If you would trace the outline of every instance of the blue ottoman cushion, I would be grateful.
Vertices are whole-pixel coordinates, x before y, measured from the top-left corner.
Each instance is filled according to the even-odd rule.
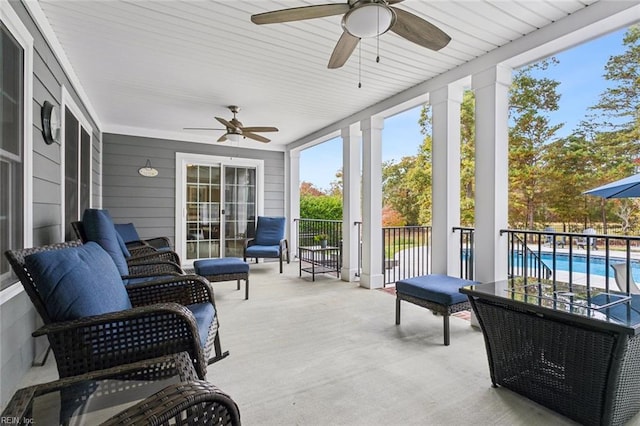
[[[215,309],[211,303],[201,303],[197,304],[193,304],[184,306],[191,311],[195,318],[197,325],[202,348],[205,348],[211,324],[215,317]]]
[[[478,282],[437,274],[428,275],[410,278],[396,282],[396,291],[403,294],[447,306],[468,301],[468,297],[458,291],[460,287],[476,284]]]
[[[219,258],[217,259],[208,259],[196,260],[193,265],[196,274],[203,276],[212,276],[225,274],[248,273],[249,271],[249,265],[241,259],[235,258]]]

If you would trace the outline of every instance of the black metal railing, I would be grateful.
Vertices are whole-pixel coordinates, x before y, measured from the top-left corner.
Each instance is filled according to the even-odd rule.
[[[382,265],[384,273],[384,285],[390,284],[403,279],[429,274],[431,269],[430,255],[431,239],[431,226],[405,226],[403,227],[383,227],[383,252]]]
[[[540,255],[541,250],[531,250],[526,239],[527,235],[522,238],[516,233],[512,233],[509,239],[509,254],[508,273],[509,277],[518,276],[525,277],[525,283],[528,277],[535,278],[539,281],[543,279],[549,279],[552,275],[552,269],[544,263]],[[541,238],[537,238],[535,242],[540,246]]]
[[[384,285],[394,283],[399,280],[416,276],[428,274],[431,270],[429,248],[431,244],[431,226],[408,226],[406,227],[382,227],[383,251],[381,255],[382,269],[384,273]],[[338,221],[314,219],[295,219],[297,236],[298,246],[306,246],[317,245],[317,235],[324,234],[329,236],[329,245],[336,246],[341,243],[342,231],[342,222]],[[354,223],[357,229],[358,252],[356,277],[360,277],[362,269],[362,222],[358,221]]]
[[[500,230],[501,235],[507,234],[508,254],[508,276],[513,277],[523,277],[525,282],[530,279],[537,280],[545,279],[555,282],[562,282],[582,284],[588,287],[597,286],[608,290],[620,290],[626,292],[634,292],[634,275],[640,268],[640,259],[631,254],[640,251],[640,236],[622,236],[605,234],[560,232],[510,229]],[[461,232],[461,247],[460,266],[461,276],[468,271],[473,271],[473,228],[453,228],[454,232]],[[615,281],[612,265],[625,262],[626,278],[618,285]]]
[[[298,247],[303,246],[311,246],[320,245],[321,237],[326,237],[328,246],[341,247],[342,235],[342,221],[317,219],[306,219],[302,218],[293,220],[297,224],[296,228]],[[297,254],[299,248],[295,247],[295,253]]]
[[[460,256],[460,262],[459,277],[463,279],[474,280],[475,272],[474,243],[474,228],[466,227],[454,227],[453,232],[459,232]]]

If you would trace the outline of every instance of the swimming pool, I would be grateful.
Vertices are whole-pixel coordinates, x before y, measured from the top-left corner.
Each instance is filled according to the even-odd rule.
[[[614,278],[614,273],[612,268],[607,266],[604,257],[598,256],[590,256],[590,273],[593,275],[606,276],[607,272],[610,278]],[[582,255],[572,255],[572,270],[576,273],[587,273],[587,265],[586,256]],[[569,256],[565,254],[556,253],[556,269],[559,271],[569,271]],[[636,282],[640,282],[640,260],[631,259],[632,276]],[[553,268],[553,257],[552,253],[543,252],[540,257],[548,268]],[[622,263],[627,259],[610,257],[609,264]]]

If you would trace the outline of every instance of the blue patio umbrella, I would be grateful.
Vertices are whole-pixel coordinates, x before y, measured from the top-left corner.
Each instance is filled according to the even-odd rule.
[[[639,173],[599,187],[584,192],[582,194],[598,196],[608,199],[613,198],[623,198],[640,197],[640,173]]]

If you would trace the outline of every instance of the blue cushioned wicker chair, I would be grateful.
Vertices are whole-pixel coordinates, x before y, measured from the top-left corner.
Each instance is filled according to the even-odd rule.
[[[82,222],[75,222],[72,224],[75,231],[78,236],[83,242],[92,241],[96,242],[102,246],[112,257],[122,274],[125,275],[126,270],[125,266],[155,263],[162,262],[166,263],[171,262],[174,266],[175,272],[182,273],[179,256],[174,252],[170,250],[158,250],[148,245],[132,248],[128,248],[122,236],[118,233],[115,225],[108,211],[104,209],[86,209],[83,214]]]
[[[46,335],[53,350],[60,378],[67,377],[180,352],[188,353],[200,378],[205,379],[207,365],[225,357],[227,353],[222,353],[218,333],[218,323],[213,291],[209,282],[198,275],[182,275],[125,286],[118,270],[109,254],[97,244],[92,242],[85,244],[78,240],[45,246],[4,252],[45,325],[34,332],[33,337]],[[215,355],[209,358],[214,349]]]
[[[257,263],[257,258],[279,258],[280,273],[283,273],[283,257],[286,257],[287,263],[290,263],[288,241],[284,238],[285,230],[285,217],[269,217],[259,216],[258,219],[254,238],[245,239],[244,254],[244,262],[248,258],[255,258]]]
[[[134,249],[145,247],[150,247],[160,251],[168,250],[172,250],[169,237],[157,237],[149,239],[141,239],[133,223],[122,223],[120,224],[115,224],[116,230],[123,240],[126,246],[130,251]]]

